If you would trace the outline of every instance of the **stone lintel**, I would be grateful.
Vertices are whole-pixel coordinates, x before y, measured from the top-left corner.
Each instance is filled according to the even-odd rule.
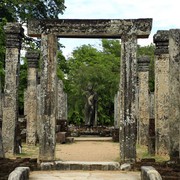
[[[150,59],[148,56],[141,56],[143,57],[139,57],[138,60],[138,71],[149,71],[149,67]]]
[[[21,46],[21,42],[24,35],[24,30],[21,25],[22,24],[16,23],[7,23],[5,27],[4,28],[6,36],[6,47],[9,48],[19,48],[20,50]]]
[[[167,30],[158,30],[157,32],[153,37],[153,41],[156,45],[155,54],[158,55],[163,54],[167,54],[169,53],[168,49],[169,41],[169,31]]]
[[[40,53],[38,51],[32,50],[28,50],[26,54],[26,56],[28,63],[28,67],[31,68],[37,68],[38,66],[38,61],[40,57]]]
[[[151,17],[146,19],[69,19],[47,20],[30,20],[28,23],[28,35],[34,37],[41,37],[41,33],[48,34],[52,33],[54,34],[58,37],[75,38],[119,38],[124,34],[128,33],[129,34],[136,34],[138,39],[139,38],[148,38],[149,34],[150,34],[152,26],[152,21]]]

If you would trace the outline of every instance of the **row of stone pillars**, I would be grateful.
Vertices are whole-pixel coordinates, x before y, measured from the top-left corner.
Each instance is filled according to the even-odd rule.
[[[122,57],[121,70],[121,84],[118,92],[115,98],[115,126],[120,128],[120,137],[121,156],[122,160],[127,161],[135,160],[135,147],[136,137],[138,144],[148,146],[149,153],[154,153],[160,155],[165,155],[169,154],[171,159],[180,159],[180,59],[179,55],[180,51],[180,30],[170,30],[168,31],[159,31],[154,36],[154,42],[156,46],[155,53],[155,91],[153,96],[149,91],[149,65],[150,61],[149,57],[142,57],[138,58],[138,64],[137,73],[138,82],[133,81],[134,85],[130,87],[128,83],[133,75],[133,69],[130,71],[127,70],[130,62],[132,68],[133,63],[130,58],[134,55],[129,54],[128,60]],[[137,119],[137,138],[136,135],[136,129],[135,125]],[[134,96],[136,100],[136,108],[134,105]],[[136,68],[134,68],[134,73],[136,72]],[[155,118],[155,122],[151,121]],[[149,128],[154,127],[154,130]],[[122,49],[124,45],[122,42]],[[149,132],[153,130],[154,132]]]
[[[144,136],[138,140],[142,143],[147,143],[148,131],[141,132],[141,128],[148,130],[148,106],[147,108],[148,100],[146,95],[148,91],[147,68],[143,66],[144,63],[147,67],[148,60],[139,59],[139,64],[139,101],[138,109],[142,111],[138,115],[136,103],[138,89],[137,84],[137,59],[136,55],[137,49],[137,35],[139,32],[139,38],[143,36],[136,26],[141,24],[142,20],[141,19],[139,24],[135,21],[128,21],[132,26],[124,26],[128,29],[121,34],[121,51],[121,71],[118,100],[119,104],[119,109],[116,111],[119,115],[118,124],[120,135],[120,153],[121,161],[136,161],[136,139],[137,133]],[[39,156],[40,160],[54,160],[55,142],[55,132],[57,108],[57,87],[56,64],[56,51],[57,39],[56,35],[50,32],[46,34],[42,32],[41,35],[41,46],[42,58],[40,86],[40,109],[38,113],[39,120],[39,136],[40,152]],[[7,40],[9,39],[14,42],[10,44],[7,43],[6,60],[5,99],[5,104],[3,112],[3,143],[6,154],[13,154],[15,151],[15,136],[17,121],[17,93],[18,81],[19,59],[19,52],[21,43],[22,31],[21,27],[17,24],[12,25],[10,24],[6,26]],[[168,105],[168,114],[172,119],[165,120],[161,123],[164,123],[163,128],[167,126],[165,124],[168,120],[168,133],[170,137],[170,155],[179,157],[179,85],[179,44],[175,39],[179,39],[180,30],[169,30],[169,73],[168,77],[169,85],[169,92],[172,95],[167,98],[171,106]],[[156,59],[160,60],[167,51],[161,51],[164,53],[158,55],[160,47],[166,47],[167,43],[158,39],[159,35],[156,36],[155,41],[157,49],[156,52]],[[111,31],[113,26],[118,25],[116,21],[106,21],[104,23],[108,28],[106,33]],[[161,135],[161,128],[157,127],[159,123],[156,117],[156,127],[159,137],[156,143],[161,141],[164,135],[164,131]],[[156,108],[158,102],[164,103],[164,101],[158,100],[155,93]],[[37,82],[29,80],[29,84],[33,84]],[[139,128],[137,132],[137,120],[139,124]],[[35,74],[35,71],[31,70],[31,74]],[[30,94],[33,90],[27,90]],[[157,88],[157,92],[162,88]],[[142,108],[142,104],[147,107]],[[174,129],[176,129],[176,134],[174,134]],[[119,21],[120,24],[125,21]],[[155,115],[157,111],[155,107]],[[112,23],[110,27],[109,22]],[[159,78],[164,76],[162,74]],[[145,38],[148,35],[144,35]]]
[[[50,160],[54,159],[54,155],[56,140],[55,134],[56,126],[56,119],[60,119],[63,118],[63,120],[67,118],[67,97],[63,90],[63,86],[62,81],[57,79],[56,70],[56,65],[57,39],[55,35],[49,34],[51,35],[42,35],[41,49],[42,55],[41,74],[40,81],[40,85],[38,85],[38,64],[40,57],[39,52],[32,50],[28,50],[26,54],[27,61],[28,65],[28,76],[27,83],[28,81],[27,89],[25,93],[25,106],[24,106],[27,123],[26,143],[29,145],[35,145],[37,141],[37,135],[39,139],[39,148],[40,146],[39,158],[43,160]],[[13,157],[14,153],[18,153],[18,136],[17,132],[18,116],[18,96],[17,98],[18,90],[19,78],[20,56],[20,52],[23,35],[23,30],[18,23],[9,23],[5,26],[6,38],[6,54],[5,81],[3,115],[2,132],[3,150],[6,157]]]

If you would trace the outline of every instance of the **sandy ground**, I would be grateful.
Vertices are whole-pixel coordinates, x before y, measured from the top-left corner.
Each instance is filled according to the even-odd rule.
[[[119,143],[115,143],[111,141],[75,141],[74,143],[70,144],[57,144],[56,147],[56,159],[66,161],[119,161]]]

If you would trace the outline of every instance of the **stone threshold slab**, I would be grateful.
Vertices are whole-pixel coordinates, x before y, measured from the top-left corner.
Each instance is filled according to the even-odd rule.
[[[48,170],[89,170],[87,171],[99,170],[106,171],[111,170],[119,170],[120,168],[120,164],[117,162],[93,162],[75,161],[56,161],[52,162],[42,162],[40,165],[40,169],[43,170],[47,171]]]

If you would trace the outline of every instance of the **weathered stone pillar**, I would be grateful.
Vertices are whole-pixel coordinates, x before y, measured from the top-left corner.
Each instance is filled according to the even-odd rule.
[[[120,153],[121,161],[135,161],[136,159],[136,127],[135,106],[135,93],[136,89],[137,73],[137,61],[136,57],[137,45],[137,38],[135,34],[131,34],[129,35],[123,35],[121,42],[121,57],[120,90],[120,108],[121,106],[120,113],[120,136],[119,134],[120,140]]]
[[[26,100],[27,100],[26,104],[27,108],[26,107],[27,119],[27,125],[26,143],[30,145],[34,145],[36,144],[37,134],[37,70],[38,66],[39,54],[38,52],[33,50],[29,50],[28,52],[27,50],[26,56],[28,64],[28,84],[26,94]]]
[[[41,86],[39,83],[37,86],[37,134],[38,142],[39,142],[40,133],[40,129],[41,125],[40,127],[41,123],[40,125],[41,121]]]
[[[16,150],[16,131],[18,116],[18,102],[17,104],[18,90],[19,73],[20,57],[21,41],[23,34],[23,30],[20,24],[18,23],[9,23],[5,26],[6,40],[6,50],[5,71],[5,80],[4,97],[3,118],[2,129],[2,133],[3,145],[6,158],[7,157],[13,156]]]
[[[55,156],[56,137],[55,136],[56,118],[57,108],[56,103],[57,99],[56,95],[57,85],[56,64],[57,38],[55,35],[51,34],[45,35],[47,34],[42,34],[41,39],[42,64],[41,77],[40,81],[41,85],[41,112],[40,125],[39,150],[40,148],[39,155],[39,159],[43,161],[50,160],[54,160]]]
[[[115,128],[119,128],[119,121],[120,117],[119,119],[120,115],[120,92],[118,91],[114,98],[114,126]]]
[[[27,119],[26,115],[27,116],[28,107],[27,98],[28,100],[27,93],[27,89],[25,89],[24,92],[24,115]]]
[[[170,156],[171,160],[180,160],[180,29],[173,29],[169,31],[169,53],[170,57],[169,70],[169,95],[170,93],[169,102],[170,103],[169,110],[169,126],[170,130],[169,134],[170,138]]]
[[[138,103],[139,101],[138,110],[139,110],[138,115],[138,123],[139,127],[138,128],[139,144],[142,145],[148,145],[149,129],[149,66],[150,60],[148,56],[143,56],[145,57],[140,57],[138,60],[138,84],[139,98]]]
[[[2,132],[0,127],[0,158],[4,158],[4,151],[2,141]]]
[[[155,53],[155,119],[156,139],[156,154],[161,154],[159,155],[168,154],[169,144],[169,138],[168,134],[169,130],[169,121],[168,123],[169,117],[168,118],[169,114],[168,115],[169,107],[169,82],[168,78],[169,70],[169,50],[168,52],[169,38],[168,36],[169,32],[167,31],[157,31],[157,32],[154,36],[154,42],[156,46]]]
[[[58,102],[57,107],[58,107],[57,114],[57,119],[62,120],[67,120],[67,95],[64,91],[63,87],[63,83],[62,80],[58,80],[58,93],[57,91],[58,95],[58,100],[57,104]]]
[[[4,102],[3,98],[4,99],[3,96],[2,92],[1,91],[1,76],[0,78],[0,123],[2,121],[3,111],[3,103],[4,105],[3,100]]]
[[[150,114],[149,123],[149,138],[148,149],[148,153],[152,155],[155,155],[155,122],[154,107],[154,92],[150,92],[149,96],[150,108],[149,113],[150,111],[149,116]]]

